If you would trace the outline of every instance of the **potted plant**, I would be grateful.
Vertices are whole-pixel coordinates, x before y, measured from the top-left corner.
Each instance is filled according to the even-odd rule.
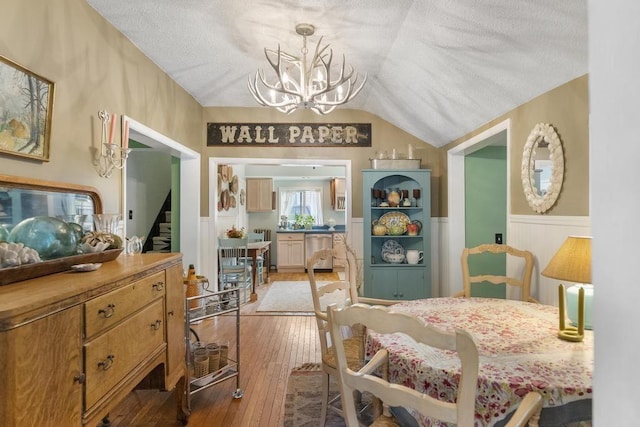
[[[311,229],[315,221],[314,217],[312,215],[304,214],[296,214],[295,217],[295,221],[294,221],[297,227],[298,228]]]

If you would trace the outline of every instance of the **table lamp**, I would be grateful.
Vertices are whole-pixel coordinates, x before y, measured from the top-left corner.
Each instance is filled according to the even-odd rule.
[[[584,334],[584,329],[592,329],[591,309],[593,294],[593,287],[591,283],[591,237],[569,236],[553,257],[541,275],[551,278],[578,283],[570,287],[565,292],[564,285],[559,284],[559,306],[560,312],[559,317],[560,329],[558,336],[563,339],[571,341],[582,341]],[[565,310],[573,326],[565,327]]]

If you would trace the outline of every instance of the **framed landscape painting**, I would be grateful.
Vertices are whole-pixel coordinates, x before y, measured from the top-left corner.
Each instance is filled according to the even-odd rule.
[[[0,55],[0,153],[29,158],[44,161],[49,161],[50,136],[54,93],[54,83],[36,74]]]

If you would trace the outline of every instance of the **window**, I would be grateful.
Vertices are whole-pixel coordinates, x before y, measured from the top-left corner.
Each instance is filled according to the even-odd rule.
[[[295,215],[305,214],[314,216],[314,225],[321,225],[324,223],[322,214],[323,210],[322,203],[322,188],[286,188],[280,187],[279,192],[279,215],[288,217],[289,222],[293,222]]]

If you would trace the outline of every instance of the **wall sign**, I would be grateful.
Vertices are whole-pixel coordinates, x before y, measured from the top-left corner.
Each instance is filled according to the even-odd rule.
[[[315,147],[371,147],[371,124],[356,124],[338,123],[328,124],[280,123],[276,124],[260,123],[209,123],[207,125],[207,146],[249,146],[272,147],[278,146]]]

